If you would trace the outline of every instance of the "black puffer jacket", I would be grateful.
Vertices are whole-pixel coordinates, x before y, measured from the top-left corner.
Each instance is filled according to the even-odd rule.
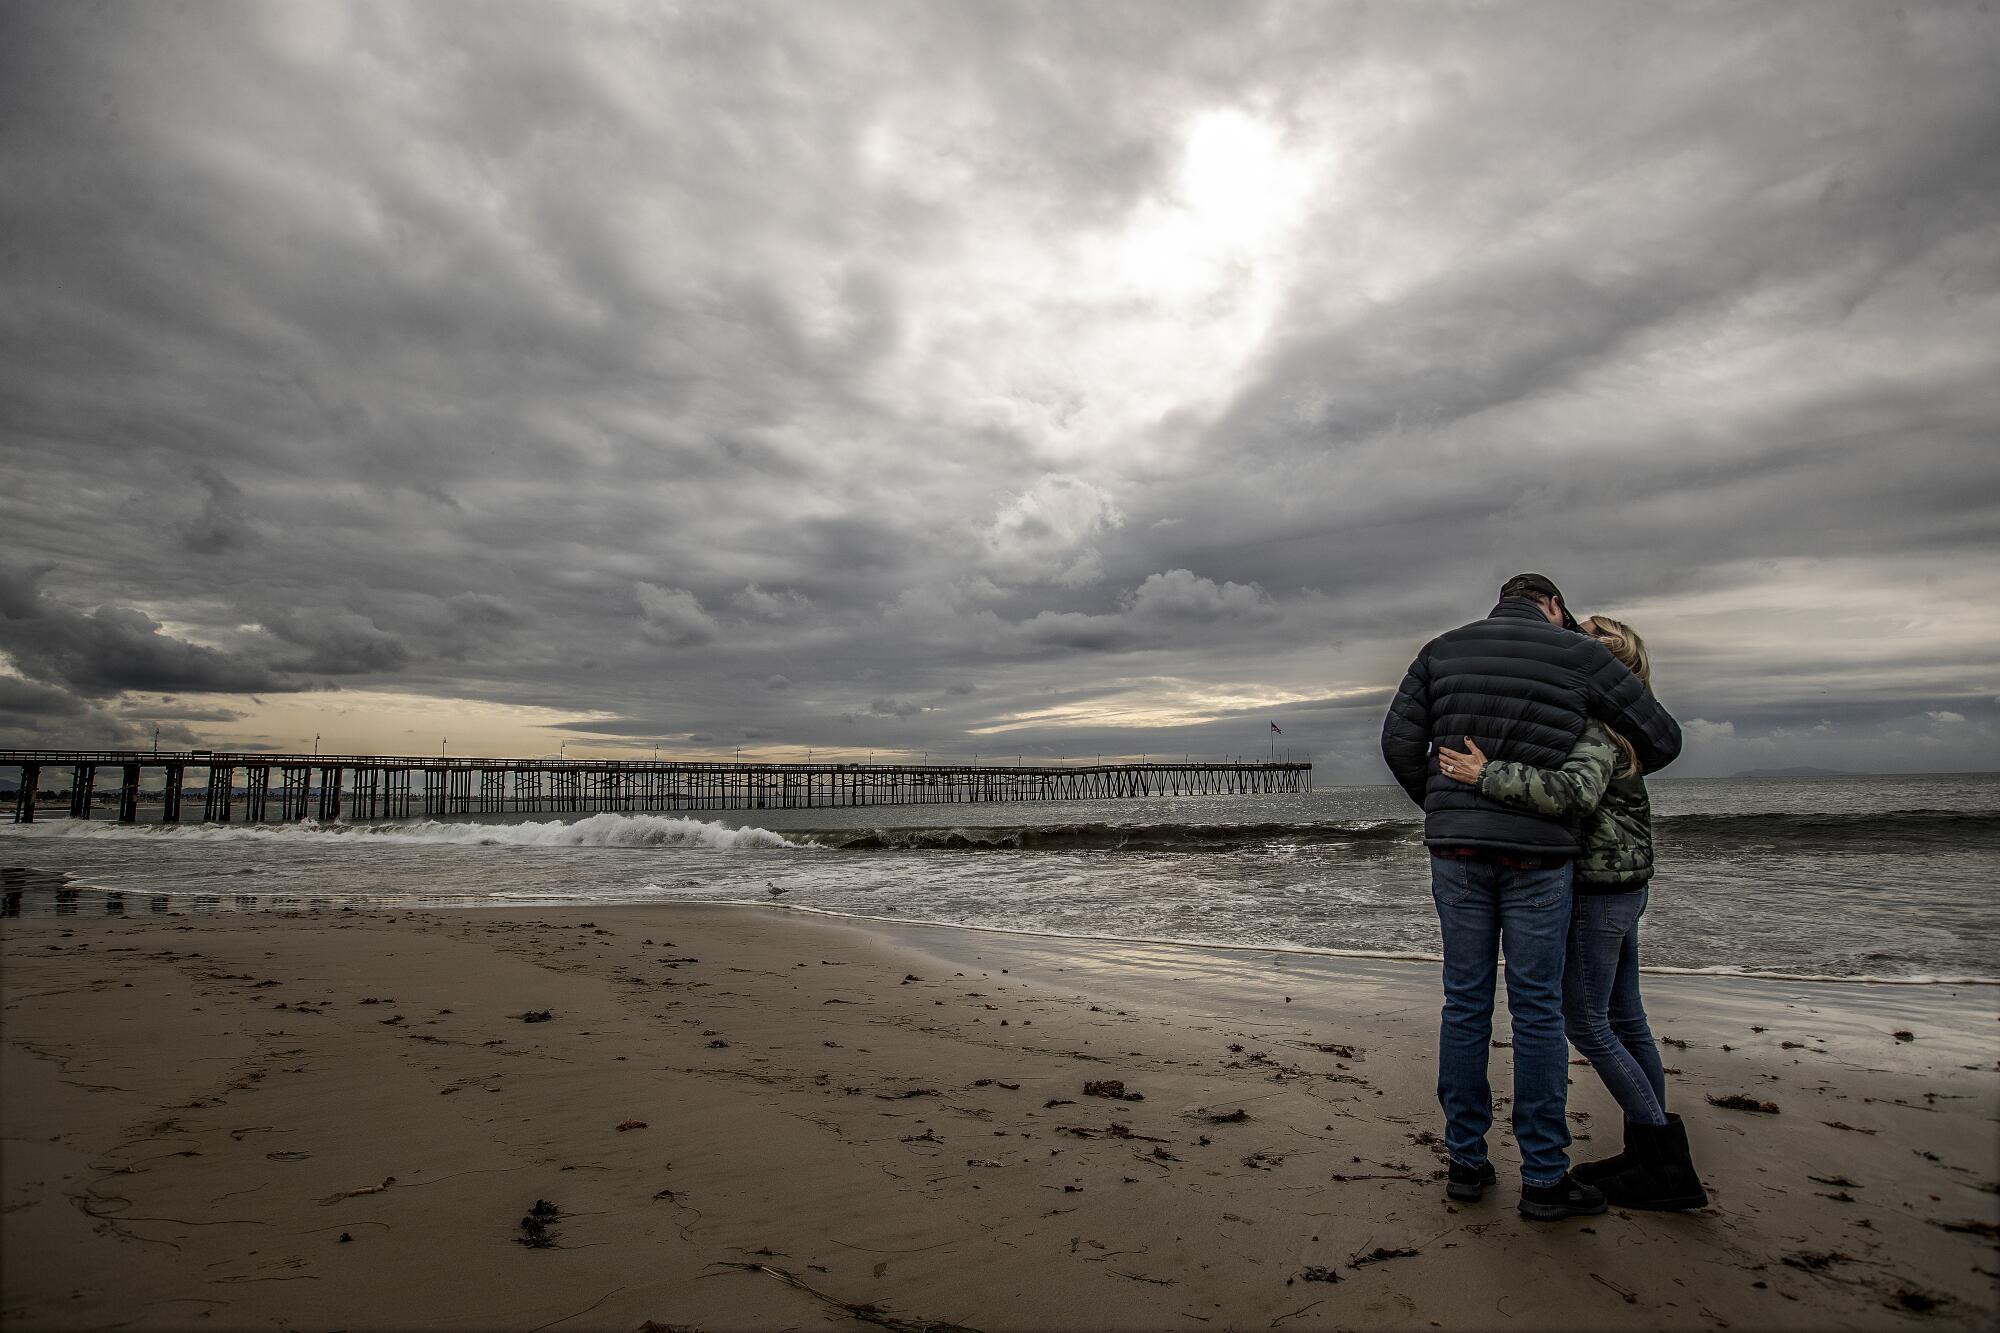
[[[1411,666],[1384,722],[1381,752],[1397,781],[1425,811],[1425,842],[1432,846],[1461,846],[1549,856],[1573,856],[1580,850],[1574,826],[1550,817],[1506,807],[1478,795],[1474,787],[1440,775],[1432,742],[1460,747],[1469,735],[1490,759],[1519,761],[1545,768],[1558,768],[1583,730],[1587,717],[1596,717],[1631,742],[1649,775],[1670,763],[1681,752],[1680,726],[1598,640],[1550,624],[1530,600],[1506,599],[1483,620],[1452,630],[1427,644]]]

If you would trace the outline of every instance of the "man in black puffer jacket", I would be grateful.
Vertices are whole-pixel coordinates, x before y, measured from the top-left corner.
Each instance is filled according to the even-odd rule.
[[[1655,772],[1679,755],[1680,728],[1639,681],[1596,640],[1578,632],[1556,584],[1538,573],[1508,579],[1490,616],[1442,635],[1425,646],[1409,669],[1384,722],[1381,750],[1395,779],[1425,811],[1425,835],[1443,940],[1445,1001],[1440,1030],[1438,1096],[1445,1113],[1451,1199],[1475,1201],[1496,1178],[1485,1147],[1493,1109],[1487,1070],[1498,953],[1504,940],[1515,1071],[1513,1125],[1521,1156],[1523,1215],[1543,1221],[1604,1211],[1604,1195],[1568,1176],[1567,1055],[1560,1005],[1577,830],[1555,819],[1502,806],[1438,772],[1435,743],[1474,740],[1488,756],[1558,769],[1592,716],[1631,742],[1646,772]]]

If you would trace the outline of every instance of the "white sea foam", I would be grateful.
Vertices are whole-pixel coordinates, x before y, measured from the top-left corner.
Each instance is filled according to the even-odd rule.
[[[649,881],[641,886],[641,893],[665,895],[665,900],[692,905],[767,907],[790,912],[895,925],[988,933],[1084,943],[1157,946],[1262,955],[1278,954],[1434,964],[1443,963],[1442,955],[1428,952],[1311,947],[1278,943],[1249,943],[1163,936],[1110,934],[908,916],[889,915],[809,905],[804,903],[729,897],[674,896],[673,888]]]
[[[1250,942],[1138,934],[1113,934],[877,913],[761,898],[711,897],[709,885],[695,886],[692,894],[656,882],[645,882],[637,892],[650,900],[709,905],[768,907],[795,912],[896,925],[990,933],[1086,943],[1160,946],[1232,953],[1336,958],[1434,965],[1443,962],[1443,955],[1428,951],[1311,946],[1269,941]],[[1799,972],[1751,969],[1732,966],[1686,967],[1645,965],[1640,970],[1649,975],[1880,986],[2000,986],[2000,979],[1992,976],[1916,974],[1904,976]]]
[[[687,818],[662,815],[599,813],[578,820],[496,824],[421,822],[409,824],[322,824],[311,820],[279,825],[122,825],[106,822],[66,820],[12,826],[10,833],[40,839],[159,837],[191,842],[279,843],[352,841],[369,844],[477,846],[648,848],[693,847],[724,850],[797,847],[776,833],[756,827],[739,828]]]

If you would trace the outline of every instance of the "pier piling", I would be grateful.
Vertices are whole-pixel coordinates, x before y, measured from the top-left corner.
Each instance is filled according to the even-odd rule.
[[[22,765],[20,784],[16,792],[14,820],[23,823],[34,823],[41,771],[38,764],[28,763]]]
[[[165,768],[165,783],[162,793],[162,822],[173,823],[180,822],[184,779],[184,766],[177,764],[167,764]]]
[[[141,768],[138,763],[121,764],[121,779],[117,819],[119,823],[137,823]]]

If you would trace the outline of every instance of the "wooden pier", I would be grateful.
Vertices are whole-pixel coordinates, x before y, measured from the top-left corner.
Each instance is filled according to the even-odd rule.
[[[1310,763],[1167,763],[1007,766],[828,763],[786,764],[635,760],[466,758],[189,752],[0,750],[0,769],[17,766],[21,780],[13,802],[13,821],[27,824],[49,810],[38,798],[45,777],[68,772],[67,817],[92,819],[99,770],[116,770],[115,820],[122,823],[352,821],[493,814],[770,809],[1066,800],[1297,792],[1311,789]],[[142,774],[151,768],[165,775],[159,792],[142,791]],[[140,807],[158,802],[158,818],[141,821]]]

